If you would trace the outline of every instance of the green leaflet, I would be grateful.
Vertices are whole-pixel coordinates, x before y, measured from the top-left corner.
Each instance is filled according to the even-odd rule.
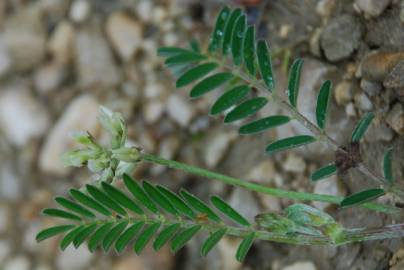
[[[240,262],[242,262],[245,258],[254,241],[255,237],[255,233],[253,232],[251,232],[243,239],[238,248],[236,254],[236,259]]]
[[[97,224],[95,223],[91,223],[87,225],[75,236],[75,237],[73,240],[73,244],[75,248],[78,248],[97,228]]]
[[[158,56],[164,57],[168,57],[176,55],[190,52],[191,51],[182,48],[174,47],[159,47],[157,51]]]
[[[257,44],[257,58],[260,71],[261,77],[268,88],[269,92],[270,91],[274,88],[274,80],[273,76],[272,63],[269,48],[267,42],[264,40],[259,40]]]
[[[143,215],[144,211],[132,200],[129,197],[119,190],[111,185],[105,182],[102,182],[102,187],[105,192],[113,199],[121,205],[139,215]]]
[[[110,231],[110,230],[114,224],[113,222],[108,222],[99,227],[90,238],[88,242],[88,248],[92,253],[96,249],[104,238]]]
[[[224,32],[223,37],[222,49],[222,53],[225,55],[229,53],[231,49],[231,43],[233,34],[233,30],[235,27],[235,23],[237,19],[238,19],[242,12],[240,8],[236,8],[238,9],[233,10],[228,20],[227,21]]]
[[[134,245],[134,251],[139,255],[150,240],[157,231],[161,224],[159,223],[155,223],[153,224],[152,224],[143,231],[140,235],[136,241],[136,242]]]
[[[271,128],[273,128],[287,123],[291,120],[288,116],[278,115],[274,115],[276,116],[271,116],[254,121],[240,127],[239,132],[239,134],[246,135],[246,134],[250,134],[259,133]]]
[[[218,98],[214,104],[213,105],[210,111],[210,114],[213,115],[220,113],[228,109],[240,101],[247,96],[251,89],[249,86],[245,85],[241,85],[233,88],[226,92]]]
[[[252,76],[256,76],[255,65],[255,27],[253,26],[249,26],[245,34],[243,42],[243,54],[244,62],[248,71]]]
[[[319,227],[333,224],[337,224],[336,223],[333,217],[326,213],[320,210],[305,204],[300,203],[296,203],[287,207],[284,211],[288,219],[289,219],[300,225],[307,226]]]
[[[244,226],[250,226],[250,223],[239,213],[219,197],[217,196],[212,196],[211,199],[212,204],[220,211],[225,215],[234,221]]]
[[[95,215],[91,212],[85,208],[78,204],[72,201],[62,197],[57,197],[56,196],[55,201],[63,207],[76,213],[89,218],[95,218]]]
[[[128,244],[135,236],[140,230],[144,225],[144,222],[142,221],[138,221],[125,230],[117,240],[115,244],[115,248],[118,253],[121,253],[123,250]]]
[[[201,52],[200,44],[199,44],[198,40],[197,40],[194,38],[193,37],[189,43],[189,48],[190,46],[191,50],[198,53]]]
[[[330,98],[331,90],[332,85],[330,80],[326,80],[322,85],[320,89],[317,101],[316,110],[316,118],[318,126],[322,129],[326,128],[325,127],[326,120],[329,101]]]
[[[312,181],[316,181],[321,180],[337,173],[337,168],[335,164],[333,163],[331,164],[330,164],[320,168],[313,173],[312,172],[311,179]]]
[[[149,182],[145,181],[143,183],[143,188],[150,197],[162,208],[169,213],[173,215],[177,215],[179,214],[176,209],[175,209],[167,198],[151,184]]]
[[[210,235],[205,241],[202,246],[200,250],[200,252],[202,256],[207,256],[207,255],[217,244],[225,235],[228,229],[224,228],[216,231],[211,234]]]
[[[78,226],[65,235],[61,241],[59,247],[60,245],[60,249],[63,251],[69,246],[76,237],[85,227],[84,225],[80,225],[82,226]]]
[[[208,206],[202,201],[198,198],[184,189],[180,190],[180,194],[190,206],[200,213],[203,213],[207,215],[209,219],[215,222],[219,222],[221,221],[218,215]]]
[[[183,53],[177,54],[168,58],[165,60],[165,64],[168,66],[180,65],[192,63],[201,61],[206,59],[207,57],[204,55],[198,53],[192,52],[185,52]]]
[[[75,200],[88,207],[95,210],[100,213],[106,216],[111,216],[112,214],[112,212],[110,211],[98,202],[92,198],[80,191],[76,189],[71,189],[70,192],[71,195]]]
[[[299,87],[300,80],[301,70],[303,64],[303,60],[301,59],[296,59],[292,65],[289,72],[288,85],[287,93],[289,98],[290,103],[293,107],[297,107],[297,102]]]
[[[161,231],[153,243],[153,248],[156,252],[160,250],[174,235],[180,227],[180,225],[179,223],[175,223],[175,224],[170,225],[161,230]]]
[[[393,178],[392,165],[392,148],[390,148],[385,151],[383,159],[383,171],[385,179],[387,180],[389,184],[393,184],[394,180]]]
[[[365,114],[357,124],[351,136],[351,141],[354,142],[358,142],[363,136],[368,128],[374,117],[374,114],[371,112],[369,112]]]
[[[192,219],[196,218],[195,217],[195,214],[191,208],[176,194],[168,189],[162,186],[157,186],[156,188],[164,195],[179,212]]]
[[[234,28],[232,37],[231,46],[232,55],[234,64],[239,66],[242,62],[243,52],[243,42],[246,29],[246,19],[245,15],[241,15],[237,20]]]
[[[45,209],[41,212],[45,215],[51,216],[64,219],[68,219],[72,220],[81,221],[81,219],[80,217],[76,215],[60,209],[47,208],[49,209]]]
[[[218,64],[213,62],[208,62],[191,68],[181,75],[176,82],[176,87],[179,88],[187,85],[203,77],[218,67]]]
[[[385,194],[385,190],[378,188],[374,188],[376,189],[370,189],[359,192],[349,196],[345,198],[341,201],[340,206],[344,208],[349,207],[367,202],[375,199]]]
[[[58,225],[60,226],[56,226],[45,229],[39,232],[36,237],[36,241],[39,242],[40,242],[49,238],[65,232],[70,230],[76,226],[72,225]]]
[[[149,198],[137,182],[134,181],[129,175],[125,174],[123,176],[123,180],[125,185],[130,192],[131,192],[134,197],[152,212],[158,215],[159,211],[155,204]]]
[[[122,221],[113,227],[106,235],[102,242],[102,246],[105,252],[108,252],[110,248],[114,242],[120,235],[124,230],[128,224],[128,221]]]
[[[217,17],[216,22],[209,44],[208,51],[211,52],[215,51],[219,48],[222,43],[225,26],[231,12],[231,11],[226,5],[220,12],[218,16]]]
[[[125,216],[127,215],[126,211],[114,201],[107,195],[99,189],[94,186],[90,185],[86,185],[86,188],[89,194],[96,200],[117,213]]]
[[[242,119],[251,115],[257,112],[265,106],[268,102],[267,98],[261,97],[255,97],[257,98],[252,98],[242,103],[228,113],[224,119],[224,123],[228,123]]]
[[[180,232],[175,236],[171,242],[171,251],[175,253],[185,245],[195,234],[199,232],[199,230],[203,227],[200,225],[194,225]]]
[[[316,139],[315,137],[307,135],[300,135],[298,136],[290,137],[283,139],[281,139],[270,144],[266,147],[266,151],[268,154],[272,154],[276,152],[285,150],[297,147],[314,142]]]
[[[232,78],[234,74],[226,72],[222,72],[210,76],[205,78],[193,87],[190,93],[190,97],[192,98],[196,98],[201,96],[213,90]]]

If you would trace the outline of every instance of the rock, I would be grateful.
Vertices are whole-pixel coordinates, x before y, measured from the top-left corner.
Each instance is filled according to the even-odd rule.
[[[22,85],[12,85],[5,88],[1,94],[0,92],[0,126],[10,142],[14,145],[20,147],[26,144],[29,140],[41,137],[45,133],[49,126],[50,122],[49,117],[43,105],[38,102],[30,93],[29,89]]]
[[[153,2],[148,0],[137,1],[136,11],[137,15],[142,21],[147,22],[151,21],[153,12]]]
[[[95,136],[98,134],[99,126],[97,119],[99,103],[90,95],[82,95],[72,101],[52,129],[47,137],[43,146],[42,147],[39,158],[39,167],[43,172],[52,174],[63,175],[68,172],[68,169],[63,166],[60,160],[62,154],[73,147],[73,144],[68,135],[71,131],[87,131]]]
[[[106,40],[102,36],[99,30],[91,28],[85,29],[78,32],[77,31],[75,48],[76,52],[76,67],[79,74],[80,83],[82,87],[87,88],[97,86],[95,87],[103,86],[109,88],[117,85],[120,81],[120,75]]]
[[[357,106],[363,111],[369,111],[373,109],[373,105],[370,99],[363,93],[355,95],[354,99]]]
[[[230,133],[218,133],[214,134],[209,138],[208,142],[209,142],[204,149],[204,160],[207,166],[211,168],[213,168],[217,166],[217,165],[221,160],[224,156],[228,148],[237,135],[236,133],[232,132]]]
[[[310,48],[310,52],[314,55],[318,57],[322,56],[321,55],[321,52],[320,41],[322,30],[321,28],[317,28],[313,33],[311,37],[309,42]]]
[[[338,16],[330,20],[330,21],[326,26],[321,36],[321,47],[323,48],[325,55],[327,59],[333,62],[349,58],[354,51],[358,48],[361,36],[361,26],[358,20],[354,17],[345,13],[344,15]]]
[[[222,269],[241,270],[242,268],[242,264],[241,264],[235,260],[234,259],[234,254],[236,254],[238,244],[237,240],[224,237],[224,239],[223,237],[219,243],[218,242],[217,249],[219,250],[221,259],[220,260],[220,267],[218,267],[218,269]]]
[[[383,82],[383,85],[387,88],[403,88],[404,86],[404,60],[402,60],[396,65],[386,77]]]
[[[0,38],[0,78],[1,78],[9,71],[11,67],[12,61],[11,59],[5,43],[5,42],[1,36]]]
[[[394,134],[391,128],[390,128],[384,123],[379,124],[375,124],[373,121],[370,127],[369,126],[369,131],[364,134],[366,141],[371,142],[383,141],[387,142],[392,140]]]
[[[4,233],[7,230],[8,226],[9,219],[8,208],[2,205],[0,205],[0,234]]]
[[[227,201],[231,206],[235,209],[244,217],[249,221],[253,221],[255,216],[260,212],[258,203],[252,192],[248,190],[240,188],[235,188],[232,193],[230,197]]]
[[[11,250],[11,245],[5,240],[0,240],[0,262],[3,262],[5,261]],[[1,263],[0,264],[1,267]]]
[[[73,57],[73,54],[75,35],[74,29],[70,22],[65,21],[61,21],[57,26],[49,40],[47,47],[52,57],[52,60],[56,62],[64,65],[70,63]]]
[[[399,62],[404,60],[404,52],[372,52],[365,56],[362,61],[361,66],[361,71],[362,77],[370,81],[383,82],[386,77]]]
[[[22,190],[21,184],[22,182],[20,178],[17,174],[15,169],[10,161],[3,161],[2,164],[0,172],[0,196],[1,200],[8,201],[14,201],[18,200],[21,196],[21,188]]]
[[[4,40],[12,61],[13,68],[17,71],[28,71],[37,65],[43,58],[45,54],[45,43],[46,39],[44,26],[41,19],[40,10],[34,6],[29,6],[26,8],[22,8],[14,15],[9,17],[6,21],[4,27]]]
[[[41,67],[36,70],[34,77],[34,85],[37,91],[42,94],[46,94],[52,91],[57,89],[61,84],[66,76],[66,71],[64,67],[56,62],[50,62]]]
[[[394,131],[401,135],[404,135],[404,112],[403,105],[399,103],[396,103],[393,107],[388,114],[386,118],[386,121],[391,127]]]
[[[390,3],[390,0],[355,0],[354,7],[365,14],[365,18],[377,17],[382,14],[382,13]]]
[[[367,95],[371,96],[375,96],[381,93],[382,87],[380,83],[376,82],[369,81],[365,79],[362,79],[360,83],[360,86],[363,91],[366,92]]]
[[[285,161],[282,164],[284,170],[288,172],[299,173],[305,172],[306,164],[303,158],[299,156],[292,152],[289,152],[287,156]]]
[[[164,85],[155,82],[156,80],[155,78],[147,80],[149,81],[145,86],[143,90],[144,94],[144,95],[147,99],[158,98],[164,95],[166,88]]]
[[[166,108],[168,115],[176,122],[181,126],[183,127],[187,127],[193,117],[195,112],[193,108],[189,102],[186,99],[179,95],[174,94],[169,97],[167,101]]]
[[[331,195],[336,196],[345,196],[346,192],[346,191],[339,182],[338,176],[334,175],[327,179],[319,181],[316,182],[314,188],[313,192],[319,194]],[[315,207],[323,211],[329,206],[332,205],[329,203],[316,201],[312,203],[314,207]]]
[[[91,8],[89,3],[85,0],[75,0],[71,5],[69,13],[69,16],[72,21],[77,23],[81,23],[87,19],[90,13]]]
[[[327,18],[331,16],[333,11],[334,10],[336,5],[336,1],[334,0],[319,0],[316,6],[316,11],[320,16],[325,17]]]
[[[299,261],[284,267],[283,266],[282,270],[315,270],[317,269],[314,263],[309,261]]]
[[[389,262],[390,268],[388,269],[393,270],[399,270],[404,268],[404,248],[400,248],[399,250],[395,252]]]
[[[134,54],[141,44],[142,42],[142,26],[136,21],[131,17],[125,13],[121,12],[117,12],[110,15],[107,20],[106,25],[106,33],[115,51],[116,51],[123,61],[127,61],[131,60]]]
[[[343,81],[339,83],[338,83],[334,91],[334,96],[335,100],[338,105],[344,105],[351,101],[353,97],[352,90],[352,83],[351,83],[347,81]]]
[[[3,269],[6,270],[29,270],[30,268],[30,262],[28,258],[21,255],[16,257],[15,257],[7,261]]]
[[[161,101],[157,100],[150,100],[152,101],[148,101],[143,107],[143,115],[146,123],[151,124],[152,124],[159,120],[162,115],[164,111],[164,106]]]
[[[276,172],[274,164],[272,161],[267,159],[267,160],[262,161],[257,165],[250,170],[246,176],[247,179],[248,177],[248,180],[265,184],[268,184],[272,182]]]
[[[357,115],[354,103],[353,102],[349,102],[345,107],[345,112],[348,117],[355,118]]]
[[[116,270],[153,269],[173,269],[174,263],[174,257],[170,251],[167,245],[160,250],[158,254],[153,251],[150,246],[146,246],[146,247],[142,252],[141,256],[127,256],[122,258],[117,262],[113,265],[112,269]]]
[[[86,245],[82,245],[78,248],[76,249],[71,245],[63,251],[63,254],[60,254],[56,259],[56,263],[57,269],[63,270],[80,269],[87,269],[88,266],[94,256],[94,254],[89,251]]]

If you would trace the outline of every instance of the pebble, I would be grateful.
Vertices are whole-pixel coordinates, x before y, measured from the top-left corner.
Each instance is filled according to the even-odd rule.
[[[362,79],[360,83],[360,86],[363,91],[368,95],[371,96],[375,96],[381,93],[382,87],[380,83],[376,82],[369,81],[365,79]]]
[[[321,56],[321,52],[320,41],[322,30],[321,28],[316,28],[318,29],[315,29],[311,37],[309,42],[310,50],[311,53],[316,56],[319,57]]]
[[[399,270],[404,268],[404,248],[401,248],[395,252],[392,257],[389,261],[390,268],[388,269],[393,270]]]
[[[147,22],[151,21],[154,7],[153,6],[153,2],[148,0],[137,1],[136,12],[137,15],[142,21]]]
[[[373,109],[373,105],[371,101],[366,94],[362,93],[360,94],[358,94],[354,96],[355,103],[358,107],[359,108],[364,111],[369,111]]]
[[[0,196],[1,200],[15,201],[21,197],[21,188],[22,190],[21,184],[21,180],[17,174],[14,168],[12,163],[9,161],[3,161],[2,164],[0,172]]]
[[[306,168],[306,164],[303,158],[294,153],[290,152],[288,152],[286,159],[282,164],[283,169],[288,172],[299,173],[300,173],[304,172]]]
[[[20,147],[24,146],[29,140],[41,137],[47,130],[50,124],[50,120],[45,107],[36,100],[31,94],[28,88],[23,85],[11,85],[1,90],[3,91],[0,95],[0,126],[8,139],[13,145]]]
[[[250,170],[246,176],[249,180],[256,182],[263,183],[267,184],[273,182],[273,179],[275,175],[276,171],[273,161],[267,159],[267,160],[262,161],[257,165]]]
[[[339,182],[338,176],[334,175],[326,179],[319,181],[316,182],[314,188],[313,192],[319,194],[338,196],[344,196],[346,193],[346,191]],[[331,205],[331,203],[314,201],[313,206],[323,211]]]
[[[12,61],[11,59],[4,40],[0,35],[0,78],[2,78],[10,69],[12,65]]]
[[[8,210],[5,206],[1,205],[0,206],[0,234],[4,233],[7,230],[8,226],[8,220],[9,222],[8,214]]]
[[[309,261],[299,261],[284,267],[280,270],[315,270],[317,269],[314,263]]]
[[[72,141],[69,137],[69,133],[73,131],[89,131],[94,136],[98,135],[99,125],[97,120],[99,104],[96,99],[89,95],[83,95],[76,98],[69,104],[61,117],[57,121],[48,135],[43,146],[42,147],[39,158],[39,167],[43,172],[60,175],[64,175],[69,170],[63,166],[60,160],[61,155],[73,147]]]
[[[399,62],[404,60],[404,52],[371,52],[364,57],[361,64],[361,71],[362,77],[370,81],[383,82],[386,77]]]
[[[369,128],[369,132],[366,132],[364,136],[365,136],[366,141],[371,142],[383,141],[387,142],[391,141],[394,135],[394,133],[390,127],[389,127],[384,123],[378,124],[374,124],[374,121]]]
[[[57,89],[61,84],[66,76],[66,71],[64,67],[56,62],[50,62],[37,69],[33,78],[34,82],[35,89],[41,94],[46,94],[51,92]]]
[[[392,108],[388,114],[386,118],[386,121],[394,131],[401,135],[404,135],[404,112],[403,105],[399,103],[396,103]]]
[[[237,135],[237,133],[230,132],[228,133],[221,133],[221,132],[213,135],[209,137],[209,142],[204,149],[204,159],[205,163],[209,168],[213,168],[217,166],[218,164],[223,158],[232,141],[234,140]]]
[[[355,118],[357,115],[354,103],[352,102],[348,102],[350,103],[346,104],[345,108],[345,112],[347,116],[351,118]]]
[[[248,220],[250,221],[254,221],[254,217],[260,212],[258,203],[252,192],[248,190],[240,188],[235,188],[227,201],[231,207],[232,206],[235,209],[244,217]]]
[[[141,45],[142,41],[142,28],[141,24],[125,13],[121,12],[115,12],[110,15],[107,20],[106,25],[106,33],[114,49],[118,54],[123,61],[128,61],[132,59],[134,55],[137,50]]]
[[[331,16],[333,11],[334,11],[336,5],[336,1],[334,0],[319,0],[316,6],[316,11],[320,16],[325,17],[327,18]]]
[[[16,257],[15,257],[7,261],[3,269],[6,270],[29,270],[30,268],[30,262],[28,258],[21,255]]]
[[[56,260],[57,269],[63,270],[82,269],[87,269],[86,266],[88,266],[94,256],[94,254],[89,251],[86,245],[81,245],[79,248],[75,249],[71,244],[69,247],[64,250],[62,255],[58,256]]]
[[[0,267],[3,261],[4,262],[9,254],[11,250],[11,245],[5,240],[0,240]]]
[[[352,54],[359,46],[361,35],[361,26],[358,20],[354,17],[345,13],[344,15],[338,16],[330,20],[330,21],[325,27],[323,32],[321,36],[321,46],[324,51],[326,58],[332,62],[334,62],[349,58]]]
[[[163,85],[153,81],[156,81],[157,80],[153,78],[152,80],[151,78],[147,80],[149,81],[145,86],[143,90],[144,94],[144,96],[148,99],[157,98],[161,97],[164,93],[166,89],[167,88]]]
[[[339,83],[338,83],[334,91],[334,96],[335,100],[338,105],[344,105],[351,101],[353,98],[352,87],[352,83],[348,81],[343,81]]]
[[[153,100],[146,102],[146,103],[143,107],[143,115],[146,123],[148,124],[152,124],[156,122],[160,119],[164,112],[164,106],[162,102],[158,100]]]
[[[383,82],[383,85],[387,88],[403,88],[404,86],[404,60],[402,60],[396,65],[386,77]]]
[[[64,65],[70,63],[73,57],[73,51],[74,47],[75,35],[74,29],[71,23],[67,21],[63,21],[58,24],[56,28],[52,34],[48,43],[47,48],[50,53],[52,57],[52,60],[56,62]]]
[[[376,17],[380,16],[382,13],[387,7],[390,4],[391,0],[355,0],[354,7],[359,11],[364,13],[365,18],[369,18]]]
[[[186,128],[189,124],[195,113],[195,111],[188,100],[187,100],[183,97],[179,95],[174,94],[169,97],[167,101],[166,108],[168,115],[177,123],[181,126]]]
[[[90,13],[91,7],[88,1],[84,0],[75,0],[71,5],[70,11],[69,12],[69,16],[72,21],[76,23],[81,23],[85,21],[88,17]]]

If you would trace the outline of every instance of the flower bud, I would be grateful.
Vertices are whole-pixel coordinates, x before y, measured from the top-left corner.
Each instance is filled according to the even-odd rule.
[[[139,148],[135,147],[123,147],[121,148],[112,150],[112,158],[119,159],[117,160],[128,162],[138,162],[140,159],[140,152]]]

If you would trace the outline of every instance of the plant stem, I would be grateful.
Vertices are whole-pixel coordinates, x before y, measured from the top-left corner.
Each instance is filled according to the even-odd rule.
[[[289,199],[303,201],[318,201],[332,203],[337,205],[344,199],[342,197],[301,192],[289,191],[281,189],[267,187],[241,179],[228,176],[197,167],[176,161],[165,159],[150,154],[142,153],[141,159],[150,163],[159,164],[170,168],[179,170],[196,175],[225,183],[230,185],[242,187],[246,189],[262,193],[276,197]],[[395,207],[377,203],[365,203],[360,205],[361,207],[376,211],[392,214],[398,214],[400,210]]]

